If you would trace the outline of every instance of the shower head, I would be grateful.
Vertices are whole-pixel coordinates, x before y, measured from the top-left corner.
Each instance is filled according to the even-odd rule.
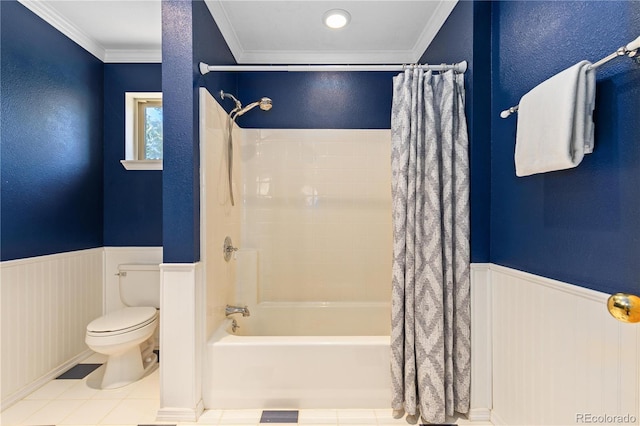
[[[258,101],[254,102],[239,110],[235,115],[235,117],[240,116],[257,106],[259,106],[261,110],[265,111],[269,111],[272,107],[272,101],[270,98],[264,97]]]
[[[227,98],[231,99],[235,102],[236,106],[229,114],[230,118],[235,120],[237,117],[242,115],[257,106],[259,106],[261,110],[265,111],[269,111],[272,107],[272,101],[270,98],[264,97],[257,101],[250,104],[243,108],[239,100],[232,95],[221,90],[220,92],[221,100]]]
[[[269,111],[272,107],[272,101],[271,99],[267,97],[263,97],[259,102],[260,109],[264,111]]]

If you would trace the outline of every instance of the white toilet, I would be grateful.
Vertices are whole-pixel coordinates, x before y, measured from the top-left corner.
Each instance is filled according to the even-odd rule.
[[[136,381],[156,365],[157,356],[153,351],[155,344],[154,334],[159,321],[158,311],[160,300],[160,274],[158,265],[128,265],[119,265],[119,287],[120,299],[127,307],[107,314],[88,323],[85,341],[89,348],[98,353],[109,355],[101,385],[101,389],[112,389],[121,387]]]

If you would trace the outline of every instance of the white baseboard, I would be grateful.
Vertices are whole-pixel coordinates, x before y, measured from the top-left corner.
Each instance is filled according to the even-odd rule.
[[[506,426],[507,424],[498,414],[493,411],[491,411],[490,415],[490,419],[491,423],[495,426],[504,425]]]
[[[487,422],[491,420],[491,410],[488,408],[474,408],[469,411],[468,415],[468,419],[473,422]]]
[[[57,377],[72,367],[95,353],[92,350],[88,349],[36,380],[30,383],[16,392],[3,399],[0,404],[0,411],[3,411],[41,387]]]
[[[204,411],[204,406],[202,400],[200,400],[197,405],[194,409],[182,408],[159,408],[156,419],[157,421],[170,422],[197,422],[198,418],[201,416]]]

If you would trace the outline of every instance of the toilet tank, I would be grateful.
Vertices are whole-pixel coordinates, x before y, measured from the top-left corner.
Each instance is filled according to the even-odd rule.
[[[159,308],[160,302],[160,270],[158,264],[122,264],[118,266],[119,272],[119,283],[120,299],[126,306],[135,307],[146,306]]]

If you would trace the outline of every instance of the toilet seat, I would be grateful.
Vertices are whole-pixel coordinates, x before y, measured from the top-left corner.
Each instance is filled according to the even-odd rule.
[[[105,337],[128,333],[144,327],[150,324],[156,320],[158,315],[156,308],[150,307],[128,307],[105,315],[89,323],[86,328],[88,336]]]

